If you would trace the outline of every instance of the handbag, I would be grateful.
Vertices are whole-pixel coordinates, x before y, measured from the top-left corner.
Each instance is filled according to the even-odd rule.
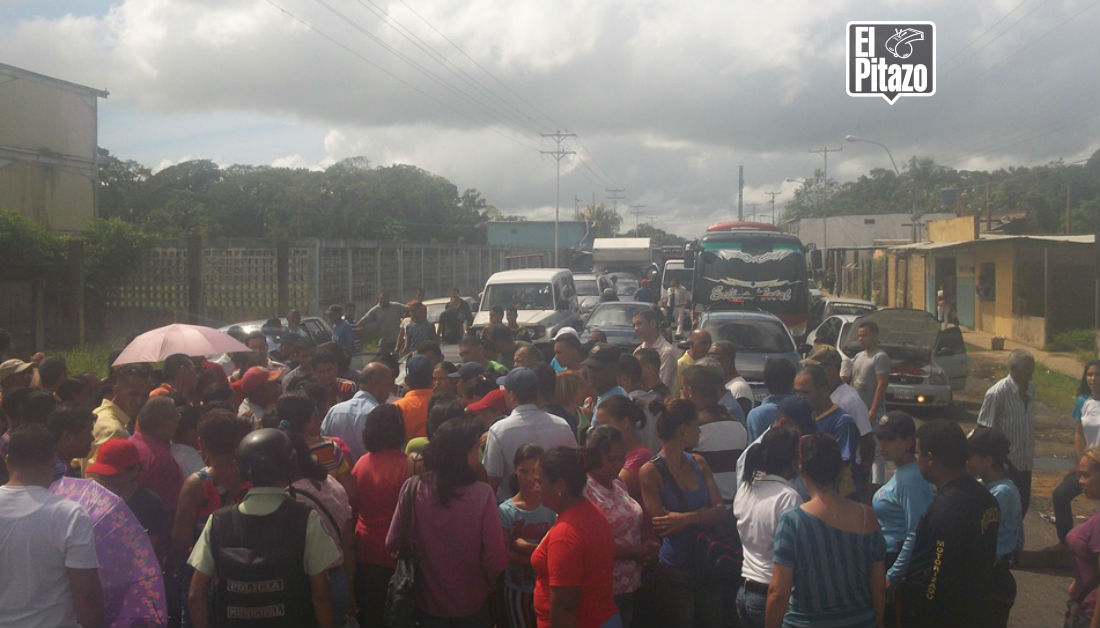
[[[417,490],[420,481],[419,476],[414,476],[405,484],[402,512],[404,520],[401,543],[394,572],[387,585],[385,612],[386,625],[395,628],[415,627],[417,622],[417,609],[415,597],[416,583],[416,567],[417,559],[411,547],[410,540],[415,514],[415,502]]]
[[[743,558],[743,550],[735,524],[728,520],[716,526],[699,525],[693,535],[689,553],[689,568],[693,575],[708,581],[718,581],[724,583],[735,583],[740,582]],[[652,461],[664,480],[673,490],[683,512],[687,512],[688,505],[683,492],[672,475],[664,458],[657,456]]]

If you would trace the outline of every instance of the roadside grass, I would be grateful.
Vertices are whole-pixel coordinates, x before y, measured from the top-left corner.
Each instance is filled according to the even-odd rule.
[[[1045,404],[1055,410],[1058,414],[1067,418],[1071,416],[1076,400],[1077,387],[1080,381],[1049,369],[1038,363],[1035,369],[1034,379],[1040,400]]]
[[[111,351],[118,347],[115,343],[102,343],[88,344],[68,350],[46,350],[46,355],[61,357],[65,359],[69,373],[75,375],[87,372],[93,373],[101,379],[108,375],[108,366],[107,361]]]

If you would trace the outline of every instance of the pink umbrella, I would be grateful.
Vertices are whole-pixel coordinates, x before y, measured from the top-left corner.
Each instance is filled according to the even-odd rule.
[[[135,363],[160,362],[171,355],[180,353],[190,356],[205,356],[226,353],[251,351],[247,346],[225,333],[209,327],[176,323],[152,330],[138,336],[125,348],[114,362],[113,366]]]

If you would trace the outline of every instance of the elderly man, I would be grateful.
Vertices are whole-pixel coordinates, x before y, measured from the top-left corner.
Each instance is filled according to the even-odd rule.
[[[1025,516],[1030,503],[1031,480],[1035,447],[1034,422],[1036,389],[1033,378],[1035,364],[1034,357],[1025,350],[1014,350],[1008,355],[1007,364],[1009,374],[988,389],[977,418],[977,424],[996,429],[1008,436],[1011,446],[1008,458],[1015,468],[1015,473],[1009,472],[1020,493],[1023,511]]]
[[[393,389],[393,375],[385,364],[378,362],[370,362],[363,368],[359,381],[360,389],[350,400],[333,405],[328,412],[321,424],[321,434],[343,438],[348,445],[353,463],[366,453],[362,435],[367,415],[376,407],[387,400]]]

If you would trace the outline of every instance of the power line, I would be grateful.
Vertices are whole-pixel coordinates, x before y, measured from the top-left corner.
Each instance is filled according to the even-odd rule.
[[[429,27],[434,32],[446,41],[479,69],[501,86],[534,111],[551,123],[550,126],[557,127],[561,126],[551,117],[536,106],[525,99],[478,62],[456,43],[439,30],[428,20],[419,13],[404,0],[399,0],[401,4]]]
[[[269,5],[316,34],[403,85],[422,95],[426,98],[457,114],[472,124],[477,125],[482,124],[466,112],[411,83],[354,49],[321,30],[308,21],[279,5],[273,0],[266,0]],[[531,150],[538,151],[539,147],[522,141],[492,126],[487,126],[490,131],[523,147]]]
[[[541,153],[553,156],[556,161],[557,178],[556,189],[555,217],[554,226],[554,268],[559,267],[559,232],[560,210],[560,169],[561,161],[565,156],[575,154],[575,151],[571,151],[563,150],[562,143],[566,138],[575,137],[574,133],[565,133],[558,131],[554,133],[544,133],[540,135],[545,138],[551,138],[556,142],[557,146],[556,150],[552,151],[540,151]]]

